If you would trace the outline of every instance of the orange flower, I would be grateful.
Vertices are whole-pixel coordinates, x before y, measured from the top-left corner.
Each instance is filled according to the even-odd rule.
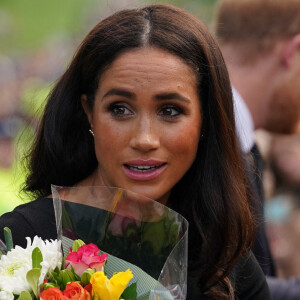
[[[63,295],[62,291],[61,291],[56,287],[52,287],[45,290],[40,293],[40,298],[44,300],[64,300],[69,299]]]
[[[64,289],[63,294],[67,299],[76,300],[90,300],[91,298],[91,296],[86,289],[85,289],[79,284],[75,282],[71,282],[67,284],[65,290]]]

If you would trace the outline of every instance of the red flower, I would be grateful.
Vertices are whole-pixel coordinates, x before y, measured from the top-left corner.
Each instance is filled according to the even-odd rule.
[[[92,294],[92,284],[90,283],[84,287],[85,290],[91,294]]]
[[[44,279],[42,285],[41,291],[45,290],[44,289],[45,282],[46,283],[49,281],[46,279]]]
[[[91,298],[91,296],[87,290],[85,289],[79,284],[75,282],[70,282],[72,283],[67,284],[66,288],[63,292],[63,295],[66,296],[67,299],[76,300],[90,300]]]
[[[70,252],[68,256],[66,258],[66,267],[70,267],[72,266],[77,275],[81,276],[84,271],[89,268],[93,269],[97,271],[101,271],[103,270],[103,266],[108,256],[107,254],[98,255],[100,250],[99,249],[96,245],[92,244],[87,244],[89,245],[84,245],[79,248],[77,252]]]
[[[63,295],[62,291],[61,291],[56,287],[52,287],[45,290],[40,293],[40,298],[43,300],[67,300],[68,298]]]

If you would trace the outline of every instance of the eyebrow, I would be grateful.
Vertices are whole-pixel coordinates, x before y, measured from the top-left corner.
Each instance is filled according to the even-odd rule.
[[[155,96],[155,99],[160,100],[173,100],[171,99],[183,101],[187,103],[190,103],[191,102],[190,99],[187,98],[177,93],[166,93],[164,94],[160,94]]]
[[[120,96],[127,98],[134,99],[136,98],[136,95],[135,94],[125,90],[119,89],[112,89],[110,90],[106,93],[105,94],[103,97],[104,98],[106,97],[115,95]]]
[[[191,100],[177,93],[164,93],[162,94],[155,95],[154,99],[159,101],[160,100],[173,100],[171,99],[183,101],[190,104]],[[121,89],[115,89],[115,88],[110,90],[106,93],[105,94],[102,99],[103,99],[109,96],[115,96],[113,95],[121,96],[126,98],[135,100],[136,99],[136,95],[134,93]]]

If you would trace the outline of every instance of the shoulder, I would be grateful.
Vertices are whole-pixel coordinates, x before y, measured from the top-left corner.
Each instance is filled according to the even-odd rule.
[[[252,252],[243,257],[238,263],[234,269],[233,274],[235,285],[236,293],[239,299],[242,300],[254,299],[259,300],[266,300],[271,299],[269,288],[267,284],[265,276],[262,270]]]
[[[52,239],[56,238],[56,227],[54,211],[53,204],[53,200],[49,198],[39,198],[34,201],[21,205],[17,207],[11,212],[4,214],[0,217],[0,238],[3,239],[3,228],[8,227],[11,229],[13,237],[14,244],[24,247],[26,246],[26,237],[30,237],[32,238],[37,235],[44,239]]]

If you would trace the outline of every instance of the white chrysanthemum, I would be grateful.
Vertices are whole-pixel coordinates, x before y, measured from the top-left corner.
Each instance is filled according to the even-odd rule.
[[[30,287],[26,279],[26,273],[30,270],[32,265],[31,252],[18,246],[17,246],[6,255],[2,255],[0,262],[0,290],[6,291],[11,293],[20,294],[21,291],[24,290],[30,291]]]
[[[40,237],[35,236],[31,246],[32,250],[36,247],[37,247],[41,250],[43,257],[43,262],[41,263],[42,267],[41,275],[39,283],[41,284],[43,281],[47,273],[52,271],[57,267],[61,268],[62,257],[61,246],[61,241],[55,240],[50,240],[52,241],[47,240],[43,241]],[[30,238],[27,238],[27,242],[29,246],[30,243]]]
[[[0,300],[14,300],[14,297],[12,293],[5,291],[0,291]]]
[[[39,247],[43,256],[41,275],[39,281],[40,285],[48,272],[54,270],[57,266],[61,267],[62,256],[61,249],[61,242],[56,240],[54,241],[44,241],[38,237],[34,237],[32,244],[31,239],[27,237],[27,246],[25,249],[17,246],[5,255],[2,255],[0,262],[0,290],[16,294],[20,294],[22,290],[32,291],[26,279],[26,274],[32,267],[32,252],[34,248]]]

